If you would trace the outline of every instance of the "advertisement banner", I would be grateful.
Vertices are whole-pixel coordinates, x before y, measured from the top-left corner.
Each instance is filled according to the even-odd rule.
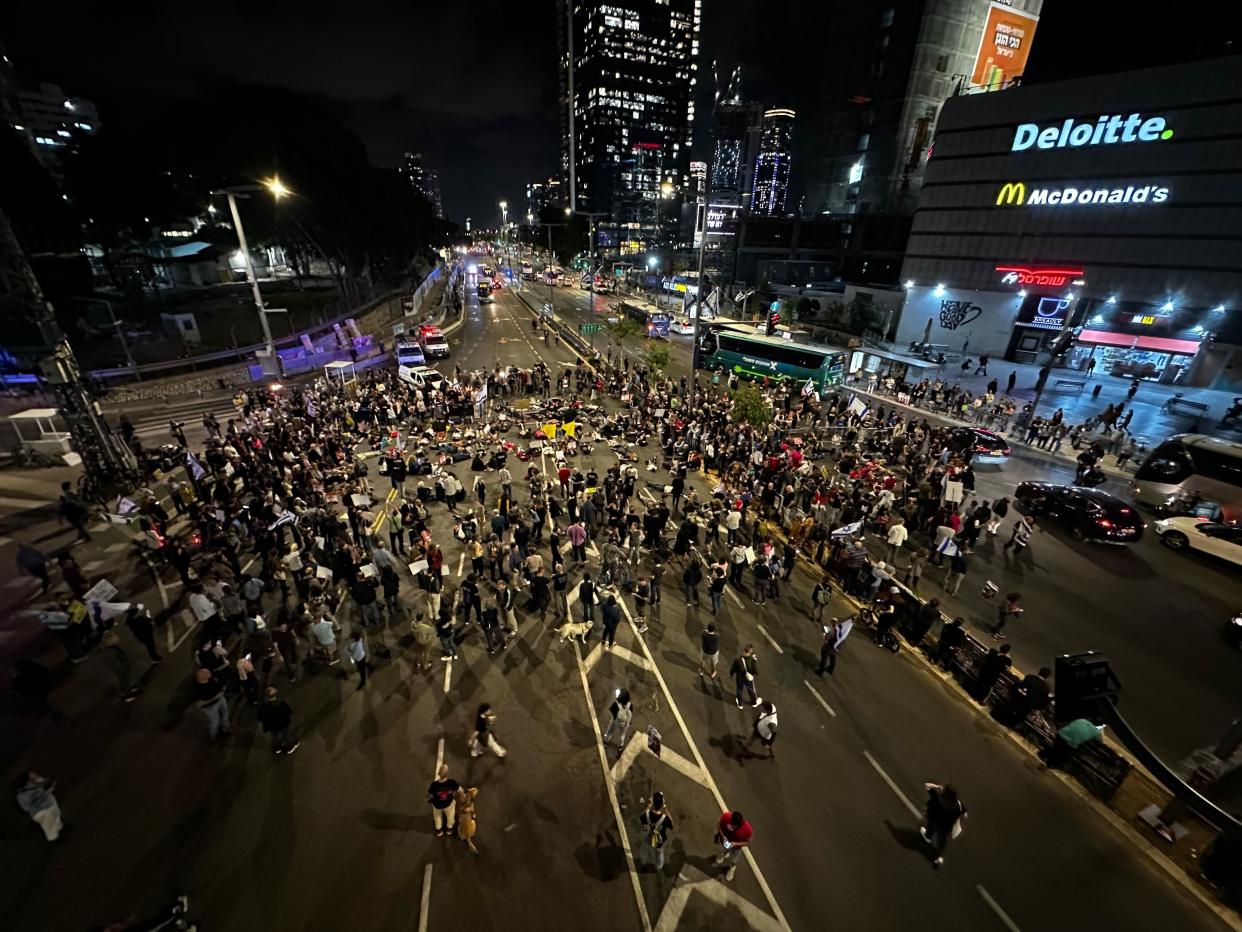
[[[971,77],[971,86],[995,90],[1005,87],[1015,78],[1023,75],[1038,21],[1038,16],[993,1],[989,8]]]

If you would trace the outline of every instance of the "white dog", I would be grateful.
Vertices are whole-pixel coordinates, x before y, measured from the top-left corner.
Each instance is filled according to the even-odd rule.
[[[563,642],[568,639],[578,638],[581,643],[585,644],[587,636],[592,629],[593,623],[588,621],[578,622],[571,620],[567,620],[557,631],[559,637],[559,641]]]

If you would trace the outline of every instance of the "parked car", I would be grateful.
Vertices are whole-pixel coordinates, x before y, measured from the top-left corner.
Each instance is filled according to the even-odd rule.
[[[1002,464],[1007,460],[1011,452],[1010,446],[1002,436],[986,429],[970,427],[958,427],[951,432],[949,443],[950,448],[959,453],[971,453],[970,461],[975,464],[986,463]]]
[[[1197,550],[1224,560],[1236,566],[1242,566],[1242,526],[1212,522],[1202,517],[1184,515],[1166,518],[1155,522],[1156,531],[1165,545],[1173,550]]]
[[[1096,488],[1029,481],[1019,484],[1015,493],[1016,502],[1020,511],[1066,527],[1075,540],[1122,545],[1132,543],[1140,539],[1146,526],[1135,507],[1123,499]]]

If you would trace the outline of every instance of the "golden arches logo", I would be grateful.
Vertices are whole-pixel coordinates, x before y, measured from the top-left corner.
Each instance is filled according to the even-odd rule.
[[[1026,197],[1026,185],[1022,182],[1010,182],[1003,185],[1000,189],[997,196],[996,201],[997,206],[1013,204],[1020,205],[1024,204]]]

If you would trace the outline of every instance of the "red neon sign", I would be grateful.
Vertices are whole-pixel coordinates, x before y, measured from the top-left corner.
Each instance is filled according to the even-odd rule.
[[[995,271],[1002,274],[1001,283],[1006,284],[1029,285],[1060,287],[1073,280],[1081,279],[1084,274],[1083,269],[1057,268],[1036,268],[1013,266],[996,266]]]

